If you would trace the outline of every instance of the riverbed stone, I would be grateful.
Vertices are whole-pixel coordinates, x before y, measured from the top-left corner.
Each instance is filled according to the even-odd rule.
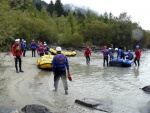
[[[106,98],[102,99],[97,99],[89,98],[85,98],[83,99],[77,99],[76,98],[75,103],[77,103],[84,106],[95,109],[101,111],[105,112],[110,113],[113,111],[112,108],[112,101]]]
[[[150,93],[150,85],[143,87],[142,90],[148,93]]]
[[[16,111],[16,108],[9,106],[0,106],[0,113],[19,113],[17,109]]]
[[[32,104],[30,105],[26,105],[26,106],[22,108],[22,111],[25,113],[52,113],[47,107],[40,105],[36,104]]]
[[[150,113],[150,102],[148,102],[147,105],[145,105],[141,110],[140,108],[140,113]]]

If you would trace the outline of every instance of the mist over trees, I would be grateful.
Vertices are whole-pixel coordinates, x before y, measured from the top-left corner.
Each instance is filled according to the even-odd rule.
[[[116,47],[126,47],[127,49],[131,49],[135,48],[135,45],[139,44],[143,48],[150,47],[150,31],[145,30],[137,23],[131,21],[131,18],[126,12],[120,13],[119,17],[114,16],[112,12],[108,13],[107,11],[100,15],[90,11],[91,10],[87,10],[86,14],[83,14],[80,10],[76,11],[69,10],[65,10],[63,5],[60,0],[56,0],[56,2],[51,1],[43,6],[44,2],[40,0],[0,0],[0,17],[1,15],[0,21],[1,21],[0,25],[1,29],[0,30],[0,41],[1,51],[9,51],[16,38],[26,39],[28,46],[32,39],[38,41],[42,41],[42,42],[46,41],[48,44],[52,44],[56,43],[62,46],[71,47],[80,47],[83,45],[93,45],[102,46],[106,45],[109,46],[112,44]]]

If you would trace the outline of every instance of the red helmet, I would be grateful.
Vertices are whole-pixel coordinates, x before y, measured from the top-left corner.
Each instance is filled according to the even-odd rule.
[[[107,47],[108,46],[104,46],[105,50]]]

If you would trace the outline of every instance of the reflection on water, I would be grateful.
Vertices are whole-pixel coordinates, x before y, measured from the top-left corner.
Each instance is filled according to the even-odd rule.
[[[102,55],[94,52],[91,58],[91,63],[90,65],[86,65],[85,58],[83,57],[83,53],[78,52],[78,55],[75,57],[69,58],[71,75],[73,76],[73,80],[72,82],[68,81],[69,89],[69,95],[65,95],[61,80],[60,79],[58,92],[53,92],[53,75],[51,71],[46,71],[42,70],[36,75],[35,76],[33,83],[31,83],[29,88],[30,90],[30,94],[38,101],[48,106],[51,110],[55,111],[76,110],[80,112],[81,113],[95,113],[98,111],[93,111],[90,109],[83,107],[80,106],[74,103],[75,99],[92,98],[98,99],[105,98],[109,98],[112,102],[113,109],[113,113],[138,113],[139,109],[144,105],[150,100],[150,96],[146,94],[138,88],[140,88],[150,84],[150,79],[149,72],[150,64],[146,62],[148,58],[150,53],[142,53],[144,54],[142,58],[141,59],[141,66],[136,68],[133,64],[133,67],[128,68],[114,67],[103,67],[102,63],[103,65]]]

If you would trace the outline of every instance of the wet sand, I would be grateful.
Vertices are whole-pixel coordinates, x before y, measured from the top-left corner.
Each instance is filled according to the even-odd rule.
[[[1,64],[3,68],[2,69],[0,79],[2,85],[1,86],[1,93],[2,91],[0,98],[0,105],[3,106],[3,105],[8,106],[12,106],[17,107],[18,111],[19,110],[24,106],[28,104],[32,104],[37,103],[39,102],[37,101],[33,98],[31,96],[28,92],[29,89],[28,88],[30,83],[32,83],[34,79],[34,76],[37,75],[40,70],[36,68],[36,59],[38,58],[32,57],[30,55],[28,51],[27,53],[27,57],[23,57],[22,60],[22,68],[24,71],[24,73],[16,73],[15,68],[15,63],[13,58],[11,54],[1,53]]]

